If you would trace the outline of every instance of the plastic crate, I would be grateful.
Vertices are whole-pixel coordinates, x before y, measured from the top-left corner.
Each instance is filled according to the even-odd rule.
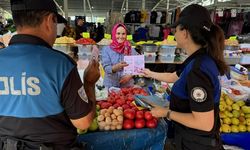
[[[175,56],[176,55],[159,55],[159,61],[164,62],[174,62]]]
[[[53,49],[63,52],[67,54],[70,53],[71,49],[70,51],[71,48],[70,45],[66,44],[54,44],[53,47]]]
[[[167,46],[163,45],[165,46],[161,46],[159,52],[159,54],[166,55],[175,55],[176,46]]]
[[[150,53],[144,52],[144,56],[145,62],[155,62],[156,58],[156,53]]]
[[[78,45],[78,55],[83,55],[84,54],[91,55],[92,49],[92,45],[82,45],[78,44],[77,47]]]

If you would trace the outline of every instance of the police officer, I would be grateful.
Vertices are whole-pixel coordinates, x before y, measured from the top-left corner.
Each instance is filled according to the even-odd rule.
[[[75,62],[68,56],[56,50],[51,49],[56,37],[57,19],[59,15],[55,4],[53,0],[11,0],[11,8],[13,18],[18,34],[12,37],[8,47],[0,51],[0,65],[1,69],[0,76],[0,97],[1,101],[0,110],[0,149],[13,150],[17,150],[22,149],[26,150],[33,149],[54,149],[59,150],[80,149],[81,145],[76,142],[77,133],[76,128],[84,130],[89,127],[95,115],[95,83],[99,77],[99,67],[96,61],[92,60],[85,71],[83,85],[79,76]]]
[[[169,120],[172,120],[174,125],[174,138],[175,148],[179,150],[205,150],[207,149],[212,150],[221,149],[222,147],[220,140],[219,131],[220,126],[219,111],[218,107],[221,91],[219,80],[219,76],[225,74],[228,68],[224,60],[223,54],[224,46],[224,35],[222,30],[216,25],[212,23],[209,13],[206,8],[196,4],[193,4],[188,6],[181,12],[179,20],[174,25],[176,28],[175,37],[177,42],[177,46],[186,50],[186,51],[189,56],[182,65],[183,68],[173,73],[159,73],[153,72],[147,69],[144,72],[145,76],[169,82],[175,82],[172,88],[170,99],[170,108],[164,108],[156,105],[151,111],[152,115],[156,117],[165,117]]]

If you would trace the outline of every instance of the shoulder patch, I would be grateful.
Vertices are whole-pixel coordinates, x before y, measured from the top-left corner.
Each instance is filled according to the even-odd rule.
[[[88,99],[86,94],[85,91],[84,87],[83,86],[78,90],[78,94],[84,102],[88,103]]]
[[[194,101],[199,102],[204,102],[205,101],[207,97],[207,93],[204,88],[200,87],[194,87],[191,91],[191,96]]]

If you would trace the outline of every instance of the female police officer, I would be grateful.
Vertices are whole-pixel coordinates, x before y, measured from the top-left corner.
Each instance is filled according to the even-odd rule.
[[[156,106],[150,112],[156,117],[164,117],[174,122],[175,133],[174,140],[177,149],[203,150],[208,149],[221,149],[222,147],[220,141],[219,131],[220,125],[218,104],[219,106],[220,90],[219,76],[224,74],[227,70],[227,66],[225,63],[223,55],[224,39],[223,31],[216,25],[212,23],[209,13],[206,8],[196,4],[187,6],[181,13],[179,20],[175,23],[176,31],[175,36],[178,47],[185,49],[189,56],[185,61],[181,70],[173,73],[162,73],[162,74],[153,72],[147,69],[144,72],[145,76],[167,81],[175,81],[175,82],[172,88],[170,99],[170,109]]]

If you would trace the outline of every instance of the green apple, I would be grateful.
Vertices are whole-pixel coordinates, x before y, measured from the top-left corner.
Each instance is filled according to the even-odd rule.
[[[232,109],[239,111],[240,110],[240,106],[238,104],[234,103],[233,105],[232,103]]]
[[[246,132],[247,129],[245,125],[240,124],[238,127],[239,127],[239,131],[242,132]]]
[[[232,118],[231,121],[233,125],[238,125],[239,123],[239,119],[235,118]]]
[[[232,111],[233,117],[238,118],[240,116],[240,112],[238,110],[234,110]]]
[[[98,129],[98,127],[97,118],[94,118],[89,128],[87,129],[90,131],[94,131]]]
[[[230,125],[232,123],[230,118],[228,117],[227,117],[223,119],[223,123],[226,124]]]
[[[245,102],[242,100],[240,100],[235,103],[237,104],[241,107],[245,105]]]
[[[250,112],[250,106],[242,106],[242,111],[247,114],[249,114]]]
[[[250,118],[247,118],[246,121],[246,123],[249,127],[250,125]]]
[[[220,127],[222,128],[222,132],[226,133],[230,133],[231,132],[231,128],[228,124],[224,124]]]
[[[237,125],[232,125],[231,127],[231,131],[235,133],[238,133],[239,131],[239,129]]]
[[[250,126],[248,124],[247,129],[247,131],[250,132]]]
[[[77,129],[77,133],[79,134],[83,134],[87,133],[88,129],[83,130],[79,129]]]

